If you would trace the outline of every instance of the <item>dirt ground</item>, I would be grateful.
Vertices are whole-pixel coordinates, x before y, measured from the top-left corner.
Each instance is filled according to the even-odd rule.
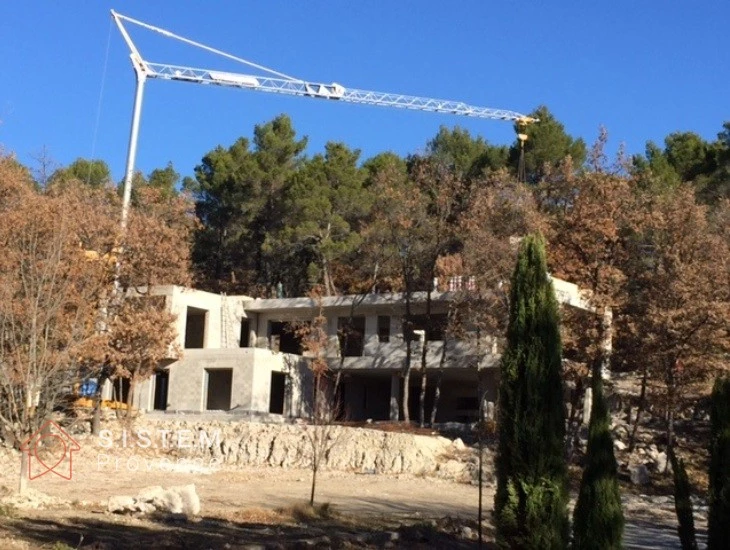
[[[406,475],[377,475],[324,471],[319,474],[315,502],[328,506],[312,510],[305,506],[311,485],[311,471],[268,467],[213,469],[203,466],[161,464],[158,458],[127,455],[115,458],[82,453],[74,463],[73,479],[68,481],[49,474],[29,482],[30,489],[55,498],[56,504],[37,509],[0,507],[0,550],[50,549],[57,550],[196,549],[369,548],[476,548],[478,487],[435,478]],[[202,505],[200,516],[188,521],[180,517],[107,514],[106,502],[111,496],[136,495],[143,487],[185,485],[194,483]],[[679,548],[672,505],[665,496],[663,506],[625,490],[626,549]],[[16,488],[19,464],[0,460],[0,491]],[[483,495],[485,541],[493,540],[489,518],[493,500],[493,489],[486,485]]]
[[[74,477],[70,482],[51,475],[30,481],[31,489],[70,503],[45,509],[17,509],[8,517],[0,517],[0,548],[52,548],[60,541],[73,548],[96,543],[92,548],[124,549],[129,548],[188,548],[235,549],[240,548],[355,547],[433,547],[470,548],[476,535],[477,491],[475,486],[419,477],[357,474],[337,472],[320,472],[315,501],[331,505],[324,517],[309,517],[303,504],[308,500],[311,483],[310,471],[260,468],[215,471],[211,473],[131,470],[125,459],[118,466],[112,463],[101,467],[89,460],[75,466]],[[172,518],[134,517],[105,513],[106,499],[116,495],[135,495],[140,489],[155,485],[170,486],[194,483],[201,500],[202,510],[199,519],[188,521]],[[0,486],[13,487],[16,482],[15,474],[5,470],[0,477]],[[484,490],[484,503],[492,501],[491,489]]]

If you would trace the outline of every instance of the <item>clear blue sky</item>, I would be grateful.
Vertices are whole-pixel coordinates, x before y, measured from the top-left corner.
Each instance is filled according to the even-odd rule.
[[[0,145],[28,165],[44,146],[60,166],[85,156],[107,160],[117,181],[123,176],[135,84],[127,48],[116,28],[110,27],[109,8],[301,78],[360,88],[466,101],[473,104],[527,112],[545,103],[571,134],[593,142],[601,124],[608,129],[613,149],[622,141],[630,153],[643,152],[646,139],[661,142],[669,132],[694,131],[714,140],[724,121],[730,120],[730,51],[726,37],[730,23],[730,2],[673,0],[636,1],[464,2],[424,1],[196,1],[106,0],[69,2],[30,0],[3,3],[0,18]],[[207,152],[218,144],[229,146],[238,136],[250,136],[254,125],[289,113],[299,134],[310,136],[308,154],[319,152],[328,140],[340,140],[370,156],[387,149],[402,154],[420,151],[441,125],[460,125],[494,143],[510,143],[513,138],[512,124],[258,93],[155,80],[146,85],[137,167],[146,173],[171,161],[186,176]],[[147,60],[238,71],[235,65],[174,44],[148,32],[134,29],[133,36]],[[103,91],[96,141],[94,137],[101,87]]]

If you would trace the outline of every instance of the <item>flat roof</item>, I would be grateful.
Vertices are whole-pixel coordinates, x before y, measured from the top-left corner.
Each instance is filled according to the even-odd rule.
[[[341,307],[351,307],[391,305],[401,305],[405,303],[405,293],[372,293],[368,294],[321,297],[321,306],[326,309]],[[306,297],[290,298],[256,299],[243,301],[244,310],[254,312],[265,312],[287,310],[311,310],[316,309],[320,306],[314,299]],[[446,302],[454,299],[454,293],[444,292],[431,292],[431,298],[432,302]],[[426,303],[428,292],[420,291],[411,294],[411,302],[419,304]]]

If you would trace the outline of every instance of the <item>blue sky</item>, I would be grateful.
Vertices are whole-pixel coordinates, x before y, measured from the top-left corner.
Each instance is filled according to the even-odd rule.
[[[629,152],[643,152],[646,139],[661,142],[670,131],[693,131],[711,140],[730,117],[730,52],[726,38],[730,20],[730,2],[680,0],[580,2],[309,1],[75,1],[30,0],[3,3],[0,22],[0,146],[31,166],[43,146],[60,166],[80,157],[105,159],[117,180],[123,176],[135,84],[127,49],[117,29],[109,25],[111,9],[303,79],[339,83],[351,87],[465,101],[472,104],[527,112],[545,103],[571,134],[593,142],[601,124],[607,128],[614,150],[622,141]],[[387,149],[402,154],[421,151],[442,125],[462,126],[494,143],[510,144],[514,134],[510,123],[347,104],[155,80],[146,85],[137,167],[146,173],[171,161],[182,175],[190,174],[203,155],[217,145],[229,146],[238,136],[250,136],[254,125],[289,113],[299,134],[309,136],[309,155],[320,151],[328,140],[340,140],[362,151],[364,159]],[[130,28],[146,60],[229,70],[251,71],[135,28]]]

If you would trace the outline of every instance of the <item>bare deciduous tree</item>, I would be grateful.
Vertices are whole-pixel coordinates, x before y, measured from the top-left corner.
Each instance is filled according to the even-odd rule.
[[[674,436],[674,417],[684,392],[726,366],[727,356],[730,350],[730,244],[719,226],[711,224],[706,206],[697,203],[693,188],[682,186],[671,193],[652,197],[646,202],[641,232],[630,273],[633,281],[631,339],[646,368],[645,374],[663,386],[653,397],[665,412],[667,449],[671,449]]]
[[[94,188],[69,180],[63,185],[37,190],[27,170],[10,157],[0,158],[0,242],[4,251],[0,258],[0,436],[17,446],[40,426],[65,399],[72,396],[74,385],[84,377],[98,372],[99,366],[109,363],[121,349],[125,350],[123,362],[117,354],[116,359],[137,381],[160,354],[150,349],[151,342],[144,341],[145,351],[122,346],[120,342],[131,339],[131,331],[145,329],[169,345],[170,316],[158,309],[136,308],[113,298],[113,281],[117,272],[122,286],[121,296],[164,282],[183,283],[187,281],[188,242],[194,219],[185,198],[163,201],[150,194],[141,196],[124,239],[119,236],[119,198],[112,188]],[[137,361],[143,353],[148,353],[146,363]],[[122,253],[125,260],[117,271],[116,266]]]
[[[175,316],[168,311],[162,297],[156,296],[142,296],[140,297],[127,297],[117,309],[109,325],[109,354],[107,360],[113,369],[111,378],[121,378],[129,380],[129,388],[126,401],[127,408],[126,417],[131,419],[136,388],[138,383],[151,377],[163,360],[178,357],[181,351],[175,342],[177,334],[174,326]]]
[[[298,321],[295,332],[302,342],[303,350],[313,377],[310,425],[306,427],[306,435],[309,448],[312,479],[309,505],[314,506],[317,476],[322,466],[326,461],[331,450],[340,442],[341,432],[333,423],[337,414],[337,397],[333,393],[328,375],[330,371],[326,356],[329,339],[327,331],[327,319],[324,315],[322,302],[323,290],[320,286],[310,290],[309,296],[317,306],[317,315],[310,321]]]

